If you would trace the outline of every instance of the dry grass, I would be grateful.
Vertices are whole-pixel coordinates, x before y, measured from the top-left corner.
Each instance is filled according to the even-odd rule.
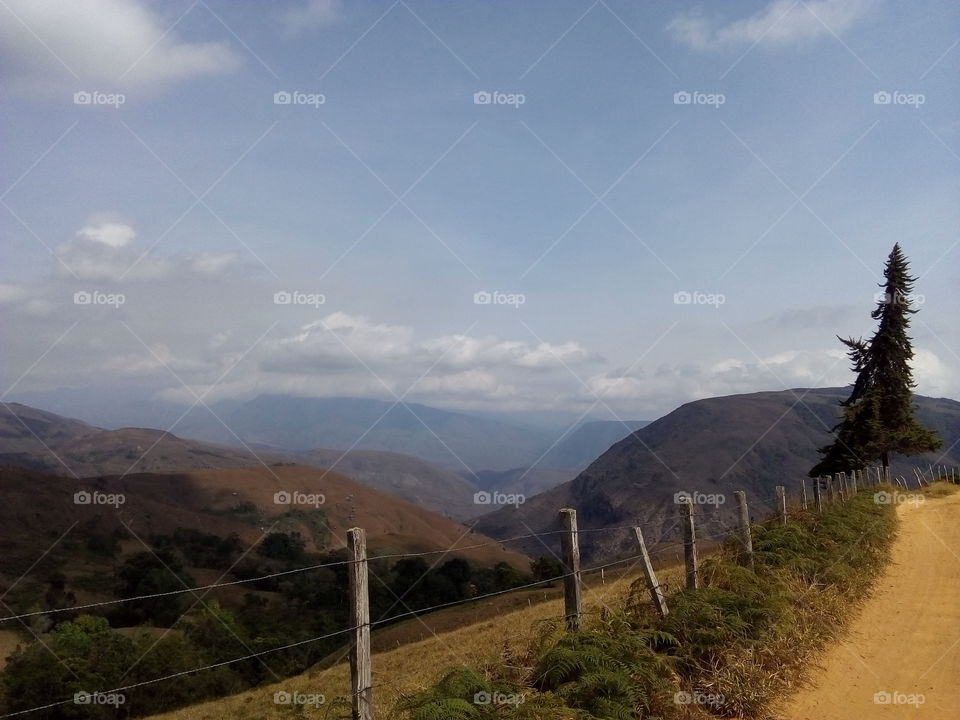
[[[17,646],[21,644],[25,645],[29,643],[19,636],[17,632],[10,630],[0,630],[0,671],[6,666],[8,656],[16,650]]]
[[[550,593],[546,601],[542,601],[543,589],[531,592],[519,592],[431,614],[422,622],[417,618],[374,634],[374,647],[384,644],[379,637],[391,632],[408,636],[459,623],[460,627],[391,650],[374,653],[373,666],[375,704],[381,717],[394,717],[392,710],[400,698],[434,685],[451,666],[481,667],[524,655],[533,642],[563,615],[563,601],[556,591]],[[349,665],[342,661],[323,669],[315,668],[303,674],[232,696],[195,705],[154,717],[158,720],[268,720],[293,717],[290,707],[273,704],[273,694],[280,691],[324,694],[328,702],[349,692]],[[598,573],[584,577],[584,609],[586,613],[598,613],[605,607],[622,608],[631,585],[638,577],[638,571],[628,566],[623,573],[607,572],[604,585]],[[661,582],[668,587],[682,584],[682,568],[672,566],[659,572]],[[470,618],[479,612],[489,613],[492,607],[495,614],[488,619],[470,625]],[[502,607],[503,598],[511,598],[522,607],[511,611]],[[324,717],[322,712],[308,711],[307,716]]]

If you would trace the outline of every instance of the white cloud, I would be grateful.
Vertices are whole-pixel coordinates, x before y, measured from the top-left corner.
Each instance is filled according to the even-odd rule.
[[[76,237],[82,240],[101,243],[113,248],[118,248],[126,246],[136,237],[136,233],[132,227],[123,223],[113,222],[104,222],[96,225],[88,225],[82,228],[76,233]]]
[[[109,88],[149,88],[195,76],[220,74],[236,69],[241,59],[226,42],[188,42],[179,38],[174,24],[176,17],[161,17],[142,0],[85,0],[81,2],[62,2],[58,0],[7,0],[0,8],[0,58],[5,69],[5,82],[19,90],[38,93],[62,92],[68,90],[105,90]]]
[[[775,0],[749,17],[723,24],[706,16],[700,11],[678,15],[667,25],[667,29],[676,39],[694,50],[705,51],[743,47],[756,44],[768,47],[781,47],[811,41],[834,34],[840,35],[867,14],[873,0],[811,0],[805,3],[794,0]]]
[[[298,34],[307,30],[314,29],[332,24],[340,20],[340,6],[338,0],[308,0],[294,3],[281,12],[279,19],[285,30],[291,34]]]

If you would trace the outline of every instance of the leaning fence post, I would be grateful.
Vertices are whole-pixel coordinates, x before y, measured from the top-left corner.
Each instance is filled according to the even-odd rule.
[[[776,486],[775,491],[777,499],[778,511],[782,524],[787,526],[786,490],[784,486],[780,485],[781,486]]]
[[[814,485],[814,493],[817,512],[819,514],[823,514],[822,493],[822,488],[823,480],[822,476],[818,476],[815,480]]]
[[[664,595],[659,585],[640,527],[635,527],[634,530],[642,558],[642,567],[646,583],[654,606],[661,618],[666,617],[669,612]]]
[[[808,508],[808,501],[807,496],[806,479],[801,477],[802,502],[802,508],[805,512]]]
[[[695,528],[693,512],[693,505],[692,500],[688,497],[683,499],[680,505],[683,509],[684,544],[686,573],[686,586],[690,589],[699,589],[698,567]]]
[[[741,564],[745,564],[753,567],[754,563],[754,559],[751,530],[748,505],[745,491],[735,491],[734,493],[739,512],[739,531],[742,548],[741,557]]]
[[[564,566],[564,599],[566,623],[569,630],[575,630],[579,628],[582,611],[582,600],[579,546],[576,513],[576,509],[567,508],[560,510],[561,527],[563,531],[561,535],[561,553]]]
[[[368,588],[368,577],[365,530],[358,528],[348,529],[347,545],[351,561],[349,568],[349,585],[350,619],[352,630],[350,653],[350,662],[352,690],[352,720],[373,720],[372,695],[372,678],[370,638],[370,622]]]

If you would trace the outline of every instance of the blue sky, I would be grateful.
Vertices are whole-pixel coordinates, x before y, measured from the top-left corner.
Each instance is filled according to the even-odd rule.
[[[846,383],[850,376],[834,335],[865,335],[884,258],[898,240],[911,258],[923,304],[914,326],[920,392],[960,397],[960,335],[956,321],[958,254],[960,8],[955,3],[828,0],[712,3],[588,2],[166,2],[107,0],[71,3],[6,0],[0,7],[2,174],[0,301],[5,350],[0,375],[5,400],[110,392],[111,400],[211,401],[266,392],[397,397],[455,409],[571,417],[655,417],[690,399],[720,394]],[[277,92],[299,93],[314,104],[274,104]],[[477,92],[499,93],[504,103],[475,104]],[[292,304],[276,304],[277,292],[300,292]],[[482,291],[500,293],[490,305],[474,303]],[[98,93],[89,105],[75,102],[77,92]]]

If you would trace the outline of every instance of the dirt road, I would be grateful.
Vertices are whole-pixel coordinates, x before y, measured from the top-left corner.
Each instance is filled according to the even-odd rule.
[[[900,504],[901,529],[893,549],[893,561],[874,594],[863,607],[844,641],[827,651],[811,678],[810,689],[799,692],[780,714],[786,720],[858,720],[911,718],[915,720],[955,720],[960,717],[960,494],[928,500],[921,505]]]

